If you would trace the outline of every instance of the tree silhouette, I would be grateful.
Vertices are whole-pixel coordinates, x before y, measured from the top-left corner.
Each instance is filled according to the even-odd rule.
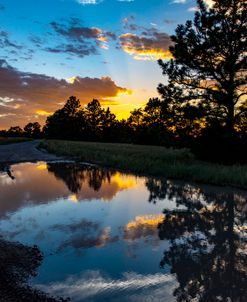
[[[37,122],[31,123],[31,122],[27,124],[24,128],[24,134],[29,137],[32,137],[37,138],[41,136],[41,125]]]
[[[93,136],[97,137],[97,133],[100,129],[102,120],[103,110],[98,100],[95,99],[91,101],[93,102],[88,103],[87,107],[86,108],[87,121],[88,121],[90,131]]]
[[[212,10],[207,8],[203,0],[197,0],[199,10],[195,15],[194,21],[187,21],[185,25],[179,25],[176,30],[176,35],[171,37],[173,44],[170,48],[173,58],[168,62],[158,61],[161,67],[164,75],[168,76],[168,85],[159,84],[158,90],[164,101],[171,105],[175,104],[175,110],[183,111],[187,106],[191,112],[191,106],[195,106],[199,108],[195,113],[192,120],[198,119],[209,127],[216,124],[215,119],[223,129],[221,133],[229,143],[233,138],[236,131],[240,131],[241,127],[246,127],[247,96],[247,63],[246,58],[247,44],[246,40],[247,34],[247,4],[245,0],[215,0]],[[177,119],[173,125],[177,128]]]
[[[23,136],[23,129],[21,127],[17,126],[12,126],[8,129],[7,134],[9,136],[18,137]]]
[[[112,114],[109,108],[109,106],[106,110],[102,108],[100,103],[98,100],[94,99],[86,106],[85,111],[87,122],[87,126],[88,138],[89,140],[108,141],[114,140],[115,127],[116,123],[116,115]]]
[[[85,131],[85,118],[83,108],[82,110],[80,102],[75,96],[71,96],[62,108],[54,112],[54,114],[48,117],[45,124],[44,128],[44,132],[46,136],[51,138],[70,139],[79,139]]]
[[[169,81],[167,86],[160,84],[158,88],[163,98],[175,96],[177,101],[182,104],[187,103],[192,100],[197,100],[197,104],[201,104],[206,114],[211,117],[221,118],[229,133],[233,133],[237,117],[241,116],[246,110],[247,101],[245,97],[245,107],[243,104],[243,98],[247,93],[246,87],[247,79],[245,72],[247,68],[246,54],[247,46],[246,40],[247,32],[247,5],[245,0],[215,0],[214,5],[212,9],[207,9],[203,1],[197,0],[199,10],[195,15],[194,22],[189,21],[184,25],[179,25],[176,30],[176,35],[171,37],[173,44],[170,49],[174,58],[170,61],[166,63],[160,60],[159,63],[162,68],[164,75],[168,75]]]
[[[99,191],[101,187],[103,182],[107,182],[110,183],[111,177],[115,173],[99,167],[91,166],[80,165],[73,163],[48,163],[48,171],[54,174],[56,178],[63,180],[66,185],[71,192],[77,194],[82,188],[82,184],[86,184],[95,191]]]
[[[241,302],[246,301],[247,296],[246,292],[247,284],[247,258],[245,250],[246,246],[246,231],[245,226],[247,219],[246,203],[247,199],[246,192],[233,192],[232,189],[224,189],[201,186],[185,185],[179,182],[175,183],[164,180],[156,180],[156,182],[147,181],[147,184],[151,190],[150,201],[166,198],[166,199],[175,201],[178,208],[164,210],[164,221],[158,227],[160,240],[170,240],[169,248],[164,252],[164,256],[160,263],[162,267],[166,266],[171,267],[171,273],[176,275],[179,286],[173,291],[177,301],[182,302],[194,301],[203,302],[214,302],[218,301]]]
[[[112,113],[111,112],[109,106],[103,113],[102,127],[101,140],[106,141],[115,141],[118,134],[119,134],[118,131],[119,127],[117,127],[118,123],[116,119],[116,115]]]
[[[87,104],[86,108],[82,108],[79,100],[75,97],[71,96],[63,107],[47,118],[46,124],[44,128],[45,135],[50,138],[55,138],[75,140],[105,141],[114,141],[118,135],[117,131],[119,128],[116,120],[116,116],[111,112],[109,108],[103,109],[99,101],[95,99]]]

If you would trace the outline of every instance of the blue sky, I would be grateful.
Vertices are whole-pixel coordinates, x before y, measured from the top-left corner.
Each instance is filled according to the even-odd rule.
[[[157,64],[157,58],[169,59],[170,35],[174,33],[176,26],[194,17],[195,0],[135,0],[131,1],[123,0],[27,0],[0,0],[0,16],[1,20],[0,35],[0,81],[0,129],[16,124],[23,124],[27,122],[37,120],[43,123],[47,115],[60,107],[70,94],[78,96],[84,105],[94,97],[98,98],[104,106],[109,106],[119,118],[127,116],[131,110],[144,104],[149,98],[157,95],[156,88],[159,82],[165,81]]]

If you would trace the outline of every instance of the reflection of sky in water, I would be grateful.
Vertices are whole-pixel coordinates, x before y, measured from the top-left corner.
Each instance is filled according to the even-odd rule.
[[[150,194],[145,185],[146,178],[134,176],[92,167],[79,166],[79,168],[70,163],[64,165],[39,163],[35,164],[25,163],[11,166],[12,179],[5,173],[0,174],[0,214],[2,218],[0,222],[1,231],[5,238],[30,245],[37,244],[45,255],[44,260],[39,270],[39,275],[34,281],[47,291],[60,294],[70,295],[78,301],[83,298],[91,298],[98,293],[102,299],[107,296],[113,296],[122,291],[124,296],[128,291],[128,299],[134,301],[145,301],[144,297],[140,300],[141,292],[147,299],[147,291],[155,291],[157,298],[167,289],[167,300],[171,293],[172,276],[165,275],[166,270],[160,270],[159,262],[167,245],[165,241],[161,242],[158,237],[157,224],[162,221],[163,215],[164,203],[169,207],[174,207],[174,203],[170,201],[164,201],[156,204],[148,202]],[[162,291],[158,290],[162,286]]]

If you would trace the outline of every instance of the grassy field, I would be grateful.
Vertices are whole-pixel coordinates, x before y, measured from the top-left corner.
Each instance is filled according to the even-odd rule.
[[[18,137],[0,137],[0,145],[2,145],[14,143],[29,141],[31,140],[30,138]]]
[[[165,176],[171,178],[187,180],[194,182],[199,182],[218,185],[226,185],[235,186],[241,188],[247,188],[247,166],[242,166],[238,165],[232,166],[228,166],[213,164],[195,160],[189,150],[183,149],[169,149],[164,147],[121,144],[82,142],[63,141],[53,140],[49,140],[41,143],[41,147],[52,153],[87,162],[99,164],[105,166],[126,170],[138,173],[159,176]]]

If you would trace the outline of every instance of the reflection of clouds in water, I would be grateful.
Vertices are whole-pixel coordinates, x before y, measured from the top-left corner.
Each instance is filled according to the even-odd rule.
[[[45,163],[41,163],[37,165],[37,169],[40,170],[47,170],[47,164]]]
[[[1,173],[0,176],[0,184],[4,186],[11,185],[14,183],[15,183],[15,179],[10,178],[8,174],[6,173]]]
[[[35,216],[27,217],[22,221],[22,215],[10,217],[5,220],[5,226],[3,219],[2,222],[4,227],[3,230],[4,235],[12,239],[19,240],[18,238],[23,236],[25,233],[29,233],[29,237],[36,243],[41,240],[43,243],[52,241],[53,250],[57,252],[61,252],[66,249],[71,248],[78,251],[91,248],[101,248],[113,243],[123,240],[127,243],[127,253],[129,257],[135,255],[137,248],[143,246],[143,243],[150,245],[154,248],[158,247],[160,242],[158,235],[157,225],[163,220],[164,214],[152,215],[136,216],[135,220],[128,223],[123,227],[119,227],[112,229],[110,225],[101,227],[101,220],[89,220],[85,218],[81,218],[70,222],[62,221],[56,221],[52,218],[44,224],[42,222],[47,216],[45,212],[40,209],[38,210],[41,221],[39,221],[35,207],[33,207],[34,212],[32,211],[28,214]],[[21,222],[18,222],[20,218]]]
[[[84,219],[80,221],[66,225],[60,224],[55,225],[50,228],[52,230],[58,230],[68,234],[73,235],[67,240],[61,244],[60,249],[70,246],[76,248],[104,247],[108,243],[114,242],[118,240],[118,236],[111,236],[111,228],[112,227],[108,226],[99,231],[100,226],[98,222],[89,221]]]
[[[74,301],[85,301],[85,299],[89,299],[93,301],[112,301],[111,298],[115,301],[119,301],[121,296],[121,301],[145,302],[146,301],[164,301],[169,302],[174,301],[173,295],[173,291],[176,285],[175,277],[172,275],[167,275],[159,273],[155,274],[143,275],[135,273],[123,273],[122,279],[114,279],[103,275],[98,271],[88,271],[77,277],[74,276],[70,277],[63,282],[56,282],[45,285],[38,285],[38,288],[53,295],[68,296]]]
[[[164,220],[164,214],[158,214],[156,215],[142,215],[136,216],[134,220],[125,225],[123,232],[123,239],[127,243],[127,247],[126,256],[130,258],[135,258],[137,257],[136,253],[137,249],[143,246],[144,244],[148,246],[152,246],[152,250],[156,250],[160,244],[160,240],[158,234],[158,224]]]
[[[124,239],[130,242],[143,238],[151,237],[155,236],[158,240],[158,235],[157,228],[158,224],[162,222],[164,218],[164,214],[157,214],[159,215],[154,215],[136,216],[135,220],[130,222],[125,226],[124,231]]]
[[[22,163],[11,166],[11,172],[16,179],[12,179],[4,169],[0,170],[0,216],[3,216],[10,212],[16,211],[29,203],[36,204],[43,204],[63,198],[71,202],[88,201],[93,201],[96,199],[103,201],[112,201],[119,192],[133,188],[140,188],[144,186],[144,179],[129,175],[123,174],[119,172],[114,172],[101,168],[67,162],[63,163],[61,162],[51,163],[40,162],[36,163]]]
[[[79,201],[76,194],[72,194],[68,196],[68,200],[72,202],[77,203]]]
[[[38,204],[47,203],[51,201],[54,201],[58,198],[64,196],[68,196],[69,192],[63,182],[57,180],[53,175],[48,173],[47,170],[42,169],[38,168],[45,164],[40,162],[36,164],[30,163],[24,163],[18,164],[11,166],[12,175],[16,178],[13,180],[5,173],[0,173],[0,215],[3,216],[11,212],[17,211],[17,210],[30,204]]]
[[[67,233],[73,233],[79,231],[89,232],[91,230],[96,230],[99,228],[99,224],[96,222],[91,221],[84,219],[82,219],[82,220],[70,223],[71,224],[56,224],[51,226],[50,229],[51,230],[56,230],[61,231]]]
[[[72,235],[69,239],[65,241],[59,246],[58,251],[60,251],[68,247],[72,247],[75,249],[83,249],[95,247],[99,247],[97,248],[103,247],[108,244],[111,243],[118,241],[118,236],[112,236],[111,233],[111,227],[106,227],[101,230],[98,230],[93,227],[93,229],[82,229],[80,233],[76,234],[75,235],[71,233]],[[89,234],[91,233],[89,232],[95,232],[93,233]]]

